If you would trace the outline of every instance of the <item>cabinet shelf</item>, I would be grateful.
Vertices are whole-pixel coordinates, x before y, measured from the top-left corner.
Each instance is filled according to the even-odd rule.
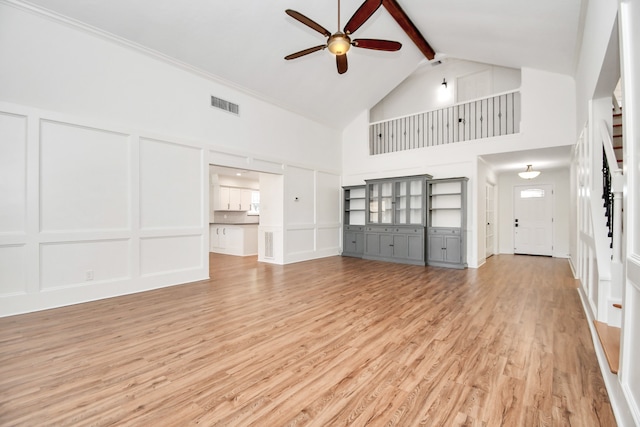
[[[465,235],[466,221],[466,186],[468,178],[455,178],[431,180],[427,182],[428,191],[427,204],[428,219],[427,224],[428,265],[454,268],[466,268],[466,239]]]
[[[362,257],[364,245],[364,228],[366,213],[366,190],[364,185],[356,186],[343,187],[344,195],[343,218],[343,240],[342,255],[347,256]]]

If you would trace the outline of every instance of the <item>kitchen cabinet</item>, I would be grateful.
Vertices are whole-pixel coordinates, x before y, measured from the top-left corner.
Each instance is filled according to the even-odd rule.
[[[224,186],[215,186],[213,193],[213,210],[220,211],[249,211],[251,206],[251,189],[240,188]]]
[[[256,255],[258,251],[258,224],[210,224],[210,252],[220,253],[230,255],[243,256]]]
[[[469,178],[455,178],[431,180],[427,181],[427,197],[428,213],[427,236],[428,256],[427,261],[428,265],[455,268],[466,268],[466,240],[465,236],[466,220],[466,185]]]
[[[210,225],[210,251],[213,252],[222,251],[226,249],[226,238],[227,234],[225,226],[216,226]]]

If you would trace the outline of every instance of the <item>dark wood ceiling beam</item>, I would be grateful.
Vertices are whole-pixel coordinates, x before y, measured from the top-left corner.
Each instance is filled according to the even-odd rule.
[[[435,52],[434,50],[397,2],[396,0],[383,0],[382,4],[420,50],[429,61],[435,58]]]

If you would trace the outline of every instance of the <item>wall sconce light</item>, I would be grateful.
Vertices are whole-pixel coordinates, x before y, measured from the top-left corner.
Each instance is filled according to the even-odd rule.
[[[526,171],[518,173],[519,177],[523,179],[532,179],[538,176],[541,172],[539,171],[535,171],[532,169],[532,165],[527,165]]]
[[[445,78],[443,78],[443,80],[439,88],[438,93],[438,100],[441,102],[446,102],[449,100],[450,96],[447,83]]]

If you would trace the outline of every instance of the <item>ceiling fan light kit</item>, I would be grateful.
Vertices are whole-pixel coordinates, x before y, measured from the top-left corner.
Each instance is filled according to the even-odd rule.
[[[341,32],[337,32],[329,37],[327,44],[327,47],[330,52],[335,55],[341,55],[346,54],[349,50],[351,46],[351,41],[348,36]]]
[[[401,49],[401,43],[392,41],[375,39],[356,39],[352,41],[349,35],[356,31],[361,26],[373,15],[382,4],[382,0],[365,0],[346,24],[343,31],[339,30],[332,34],[326,29],[316,22],[296,11],[289,9],[285,11],[288,15],[312,29],[318,32],[328,38],[326,44],[313,47],[285,56],[286,60],[295,59],[308,54],[321,50],[327,49],[336,56],[336,61],[338,73],[342,74],[346,72],[348,68],[347,58],[346,54],[350,49],[351,46],[367,49],[385,51],[396,51]],[[340,0],[338,0],[338,28],[340,28]]]

